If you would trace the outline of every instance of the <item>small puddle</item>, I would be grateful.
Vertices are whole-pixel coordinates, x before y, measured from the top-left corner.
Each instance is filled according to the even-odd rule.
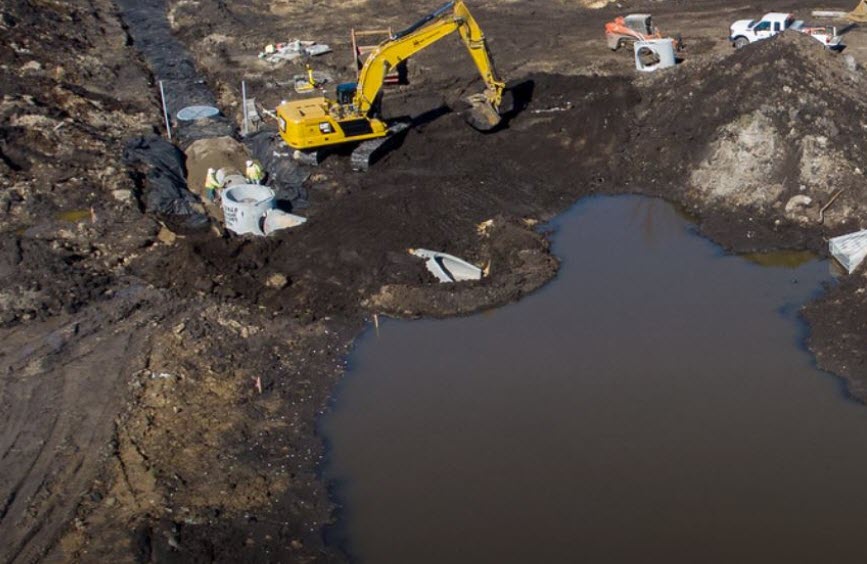
[[[741,256],[746,259],[759,265],[769,267],[779,267],[796,268],[809,262],[817,259],[816,254],[809,251],[801,251],[785,250],[765,253],[748,253]]]
[[[770,268],[722,252],[665,202],[636,197],[586,199],[555,222],[554,250],[563,262],[560,276],[536,295],[488,314],[448,320],[387,321],[360,339],[331,411],[321,420],[321,431],[330,448],[324,474],[342,508],[330,540],[364,563],[595,562],[863,562],[863,527],[867,519],[867,409],[845,399],[839,380],[817,370],[803,344],[806,331],[797,312],[830,279],[827,262],[773,260]]]
[[[68,223],[80,223],[92,220],[92,213],[90,209],[76,209],[74,210],[69,210],[56,213],[54,217],[56,220]]]

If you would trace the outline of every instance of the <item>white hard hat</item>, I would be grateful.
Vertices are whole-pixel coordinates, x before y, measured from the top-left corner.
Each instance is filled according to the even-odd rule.
[[[253,163],[253,161],[251,160],[247,160],[246,162],[246,166],[251,166]]]
[[[214,173],[215,171],[215,169],[213,168],[208,168],[208,173]]]

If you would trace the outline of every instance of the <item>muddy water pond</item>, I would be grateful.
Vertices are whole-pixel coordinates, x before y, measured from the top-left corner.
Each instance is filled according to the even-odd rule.
[[[847,399],[839,380],[816,369],[803,343],[807,332],[797,312],[829,279],[828,264],[820,261],[757,261],[729,255],[696,234],[694,225],[663,201],[634,197],[586,199],[555,222],[554,251],[563,260],[559,277],[533,297],[492,312],[450,320],[388,321],[364,334],[350,359],[350,368],[320,429],[330,449],[324,473],[340,506],[339,523],[328,535],[360,563],[595,562],[864,562],[867,519],[867,409]]]

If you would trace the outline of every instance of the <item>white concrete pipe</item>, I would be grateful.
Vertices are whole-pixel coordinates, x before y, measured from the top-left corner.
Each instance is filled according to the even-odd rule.
[[[254,184],[243,184],[229,187],[222,191],[221,196],[225,224],[228,229],[239,235],[250,233],[257,235],[264,235],[261,225],[263,217],[267,211],[275,207],[275,192],[266,186]]]
[[[642,41],[635,41],[634,48],[636,69],[643,72],[652,72],[660,69],[672,67],[676,64],[674,45],[672,38],[665,38]]]

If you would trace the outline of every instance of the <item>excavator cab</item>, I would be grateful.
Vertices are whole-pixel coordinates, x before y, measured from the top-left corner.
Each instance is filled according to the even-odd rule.
[[[624,17],[623,20],[624,25],[629,29],[641,35],[649,37],[659,32],[653,28],[652,17],[650,14],[631,14]]]
[[[347,105],[352,103],[357,91],[357,83],[353,82],[337,84],[336,91],[337,102],[342,105]]]

